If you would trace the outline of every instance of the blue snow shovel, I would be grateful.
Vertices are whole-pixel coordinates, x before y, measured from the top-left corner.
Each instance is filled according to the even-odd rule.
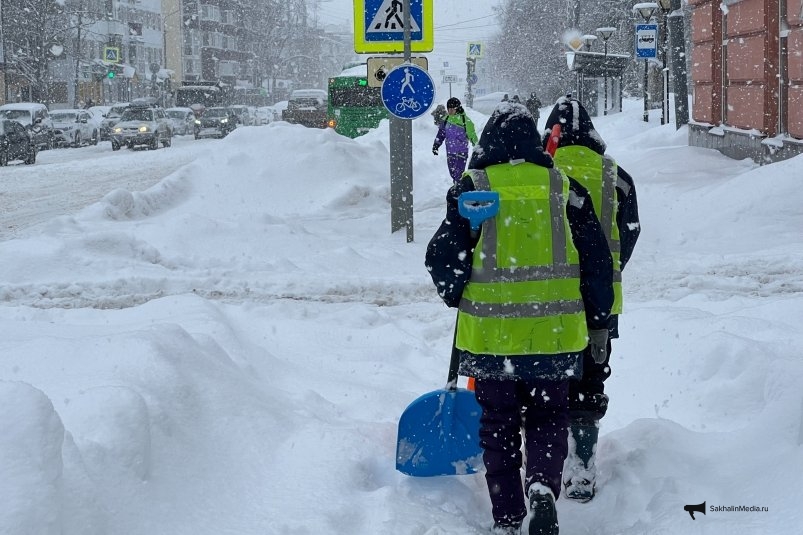
[[[416,477],[471,474],[476,473],[482,466],[482,453],[479,437],[479,422],[482,411],[472,391],[457,387],[459,352],[456,346],[457,325],[454,338],[446,387],[430,392],[419,397],[407,407],[401,416],[398,427],[396,469],[404,474]],[[459,197],[458,203],[460,214],[469,219],[473,232],[478,231],[483,221],[498,214],[499,198],[497,192],[466,192]]]

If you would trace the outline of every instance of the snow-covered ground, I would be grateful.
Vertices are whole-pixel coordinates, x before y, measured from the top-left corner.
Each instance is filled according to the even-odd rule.
[[[444,213],[444,196],[450,182],[444,157],[429,152],[436,130],[428,114],[414,123],[415,242],[406,244],[405,232],[390,233],[387,125],[358,140],[282,123],[238,130],[145,191],[116,190],[77,214],[55,218],[22,237],[0,243],[0,533],[16,535],[292,534],[429,535],[487,533],[492,521],[483,475],[414,479],[394,471],[396,422],[407,404],[421,394],[444,386],[455,313],[440,303],[423,265],[425,246]],[[687,130],[641,122],[641,103],[625,101],[626,113],[595,120],[613,155],[636,178],[643,232],[625,275],[626,305],[608,387],[611,403],[599,447],[599,493],[588,505],[558,500],[562,534],[800,534],[803,461],[803,262],[802,157],[763,167],[686,145]],[[109,170],[90,157],[83,166],[65,166],[65,180],[87,179]],[[703,502],[708,511],[692,520],[682,506]],[[7,178],[22,170],[5,168],[3,189],[27,184]],[[182,151],[160,150],[155,157],[179,158]],[[480,131],[485,117],[471,113]],[[747,511],[711,509],[743,506]]]

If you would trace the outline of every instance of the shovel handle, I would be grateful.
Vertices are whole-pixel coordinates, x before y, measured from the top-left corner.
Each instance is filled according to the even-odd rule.
[[[445,389],[451,391],[457,391],[457,384],[459,364],[459,351],[456,346],[457,332],[457,319],[455,322],[455,328],[451,352],[450,365]]]

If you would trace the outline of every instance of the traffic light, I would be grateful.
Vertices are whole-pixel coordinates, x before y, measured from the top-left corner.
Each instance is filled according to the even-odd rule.
[[[115,78],[116,74],[114,67],[110,67],[107,72],[107,78],[111,79]]]

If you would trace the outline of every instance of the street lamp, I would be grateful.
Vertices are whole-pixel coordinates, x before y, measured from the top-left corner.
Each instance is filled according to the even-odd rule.
[[[602,38],[604,46],[603,74],[604,78],[604,104],[603,115],[607,115],[608,107],[608,91],[607,68],[607,41],[612,37],[616,30],[614,27],[603,27],[595,29],[598,35]]]
[[[593,45],[597,38],[597,36],[595,35],[590,34],[586,34],[581,37],[586,51],[590,51]]]
[[[662,21],[661,35],[662,53],[662,107],[661,125],[668,123],[669,119],[669,72],[667,66],[667,37],[668,31],[667,18],[671,8],[671,0],[657,0],[663,14]]]
[[[634,5],[633,12],[639,14],[644,19],[645,23],[649,23],[658,7],[658,4],[654,2],[645,2]],[[648,122],[649,118],[648,109],[648,58],[645,58],[643,85],[643,99],[644,103],[643,118],[644,122]]]

